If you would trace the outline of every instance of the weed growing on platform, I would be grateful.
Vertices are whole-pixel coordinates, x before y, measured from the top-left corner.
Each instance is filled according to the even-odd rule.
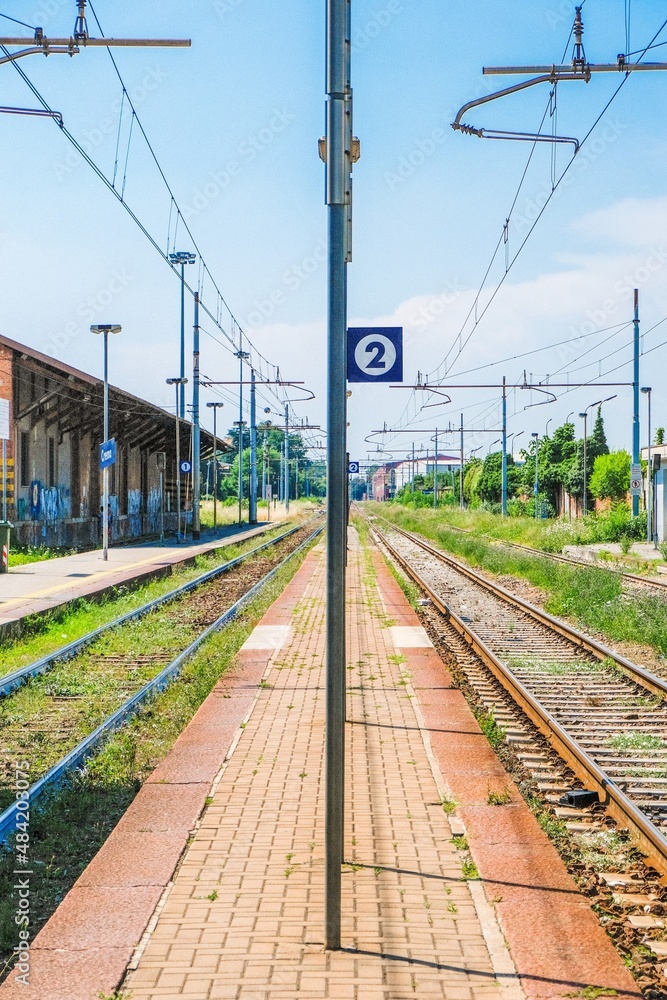
[[[440,802],[444,812],[447,814],[452,814],[457,810],[458,804],[453,798],[443,797]]]
[[[467,839],[464,835],[454,835],[451,839],[456,849],[460,851],[467,851],[469,847]]]
[[[499,791],[493,790],[489,788],[487,791],[487,805],[500,806],[509,804],[511,801],[511,794],[508,788],[506,787]]]
[[[479,880],[480,878],[480,874],[476,865],[472,859],[467,859],[462,862],[462,880],[466,881]]]

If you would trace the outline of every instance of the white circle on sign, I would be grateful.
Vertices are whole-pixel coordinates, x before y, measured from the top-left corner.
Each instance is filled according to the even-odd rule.
[[[355,349],[354,358],[356,365],[364,374],[374,377],[385,375],[392,369],[396,361],[396,350],[392,341],[386,336],[375,334],[371,334],[363,337],[358,343]]]
[[[180,464],[181,473],[186,474],[190,472],[192,467],[191,463],[188,461],[182,461]]]

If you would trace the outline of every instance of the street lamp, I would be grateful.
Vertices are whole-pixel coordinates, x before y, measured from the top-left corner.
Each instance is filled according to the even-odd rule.
[[[538,495],[539,491],[538,472],[539,442],[539,434],[536,432],[532,432],[531,436],[535,441],[535,472],[534,493],[535,515],[535,519],[538,520]]]
[[[554,418],[549,418],[546,423],[545,428],[545,438],[548,437],[548,429],[549,423],[551,423],[553,419]]]
[[[653,477],[651,465],[651,399],[652,387],[642,387],[641,392],[647,396],[648,400],[648,465],[647,488],[647,540],[650,545],[653,538]]]
[[[612,400],[616,398],[616,394],[592,403],[587,406],[584,412],[578,414],[584,421],[584,440],[583,463],[583,512],[584,518],[587,514],[587,411],[593,407],[600,406],[604,403]]]
[[[512,437],[512,458],[514,453],[514,444],[517,438],[523,435],[525,431],[519,432],[513,432],[512,434],[508,435],[508,439]]]
[[[181,318],[180,341],[180,383],[181,387],[179,397],[180,401],[177,407],[177,414],[181,419],[185,419],[185,391],[184,387],[187,382],[185,378],[185,285],[184,270],[186,265],[196,263],[196,253],[184,251],[169,253],[169,259],[172,265],[181,267]]]
[[[213,460],[214,465],[213,490],[213,512],[214,522],[213,526],[214,534],[217,530],[217,503],[218,481],[217,450],[217,410],[224,406],[224,402],[207,402],[206,406],[213,409],[213,435],[214,439]]]
[[[109,438],[109,413],[108,362],[108,333],[119,334],[123,328],[119,325],[109,324],[100,324],[90,326],[91,332],[97,335],[102,334],[104,338],[104,411],[103,444],[107,445]],[[109,465],[103,458],[103,508],[102,513],[103,559],[108,561],[108,524],[109,502],[108,471]]]
[[[176,400],[175,418],[176,424],[176,461],[177,511],[177,545],[181,540],[181,501],[180,478],[181,473],[180,468],[180,430],[179,407],[179,388],[187,384],[188,379],[183,377],[166,379],[166,384],[175,386]]]

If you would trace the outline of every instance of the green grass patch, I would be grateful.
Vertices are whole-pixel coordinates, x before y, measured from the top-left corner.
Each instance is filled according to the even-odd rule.
[[[263,534],[237,544],[232,543],[217,550],[209,556],[197,556],[191,566],[180,565],[169,575],[133,589],[122,585],[96,602],[81,598],[64,609],[45,615],[28,616],[22,636],[0,640],[0,675],[11,672],[36,660],[83,636],[99,627],[188,582],[205,572],[234,558],[287,530],[286,524],[281,524]]]
[[[445,551],[461,559],[473,568],[478,567],[499,576],[508,575],[526,580],[545,593],[544,607],[551,614],[572,619],[579,626],[597,631],[612,640],[635,642],[650,646],[667,656],[667,600],[662,594],[638,592],[623,593],[622,578],[618,573],[604,568],[556,563],[538,553],[523,552],[498,545],[488,538],[452,530],[446,519],[453,516],[439,511],[411,510],[392,504],[376,504],[369,507],[404,529],[420,533]],[[504,519],[488,514],[480,522],[486,527],[491,522],[497,532],[512,533],[514,519]]]
[[[620,733],[607,737],[607,744],[611,747],[618,750],[643,750],[666,749],[667,743],[661,736],[646,732],[636,731],[631,733]]]

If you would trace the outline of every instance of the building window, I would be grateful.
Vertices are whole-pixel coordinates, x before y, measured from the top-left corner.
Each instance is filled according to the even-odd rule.
[[[22,487],[28,487],[30,484],[30,439],[29,432],[20,432],[20,483]]]
[[[49,437],[48,442],[48,485],[53,488],[56,484],[56,455],[55,440],[53,437]]]

